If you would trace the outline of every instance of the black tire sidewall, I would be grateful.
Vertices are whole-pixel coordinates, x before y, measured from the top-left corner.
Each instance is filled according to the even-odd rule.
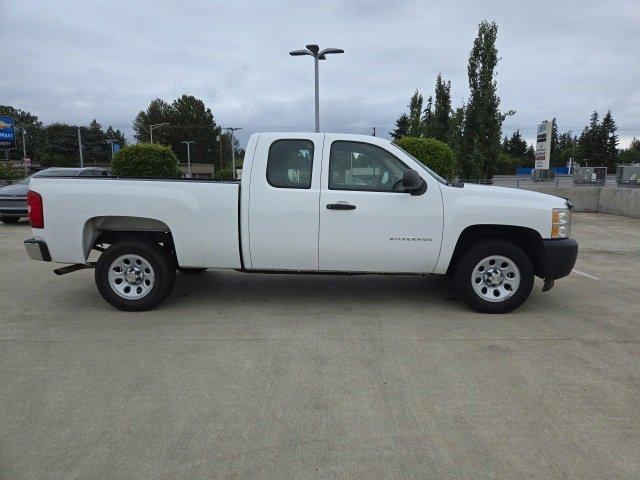
[[[99,258],[95,270],[95,281],[99,292],[106,301],[116,308],[127,311],[142,311],[151,309],[163,301],[169,294],[173,288],[176,274],[171,258],[164,248],[150,242],[126,240],[113,243]],[[155,283],[150,293],[141,299],[131,300],[120,297],[111,287],[108,280],[108,272],[111,264],[117,257],[128,254],[133,254],[141,256],[150,263],[154,271]]]
[[[455,287],[463,301],[475,310],[484,313],[507,313],[519,307],[530,295],[534,281],[534,270],[530,259],[518,246],[510,242],[496,239],[484,241],[473,246],[460,258],[456,265],[454,276]],[[502,302],[490,302],[480,297],[475,291],[471,283],[471,274],[476,265],[483,259],[493,255],[500,255],[511,259],[519,269],[521,278],[518,288],[512,296]]]

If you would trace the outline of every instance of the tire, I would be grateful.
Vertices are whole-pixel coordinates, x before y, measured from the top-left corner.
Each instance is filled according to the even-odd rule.
[[[14,224],[19,222],[20,218],[20,217],[0,216],[0,222],[6,223],[9,224]]]
[[[113,306],[124,311],[143,311],[151,309],[163,301],[171,292],[175,282],[176,274],[173,261],[169,253],[161,246],[142,240],[122,240],[111,245],[98,259],[95,270],[95,280],[98,290],[104,299]]]
[[[176,269],[182,273],[189,274],[199,274],[204,272],[208,269],[206,268],[185,267],[181,267],[177,266]]]
[[[507,241],[495,239],[484,241],[475,245],[465,252],[456,263],[453,278],[456,289],[462,300],[475,310],[482,313],[492,313],[497,314],[509,312],[519,307],[530,295],[534,281],[534,271],[530,258],[516,245]]]

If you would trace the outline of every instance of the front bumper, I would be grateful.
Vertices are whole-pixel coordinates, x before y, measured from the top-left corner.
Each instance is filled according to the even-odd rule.
[[[24,245],[27,252],[30,258],[34,260],[45,261],[49,262],[51,259],[50,253],[47,244],[43,240],[39,240],[32,238],[24,241]]]
[[[544,263],[544,271],[541,277],[547,280],[555,280],[569,275],[575,264],[578,252],[578,243],[574,240],[570,238],[564,239],[546,239],[542,240],[543,255]]]

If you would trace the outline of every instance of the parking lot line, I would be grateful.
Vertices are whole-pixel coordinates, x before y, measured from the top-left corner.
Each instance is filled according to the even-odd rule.
[[[600,278],[595,276],[581,271],[576,269],[573,269],[572,272],[586,277],[595,280],[600,280]]]

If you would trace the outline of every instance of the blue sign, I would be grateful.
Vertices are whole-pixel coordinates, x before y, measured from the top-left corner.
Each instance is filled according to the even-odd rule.
[[[9,149],[15,147],[15,126],[13,118],[5,116],[0,116],[0,149]]]
[[[116,143],[113,143],[113,152],[114,154],[119,152],[121,148],[120,144]]]

